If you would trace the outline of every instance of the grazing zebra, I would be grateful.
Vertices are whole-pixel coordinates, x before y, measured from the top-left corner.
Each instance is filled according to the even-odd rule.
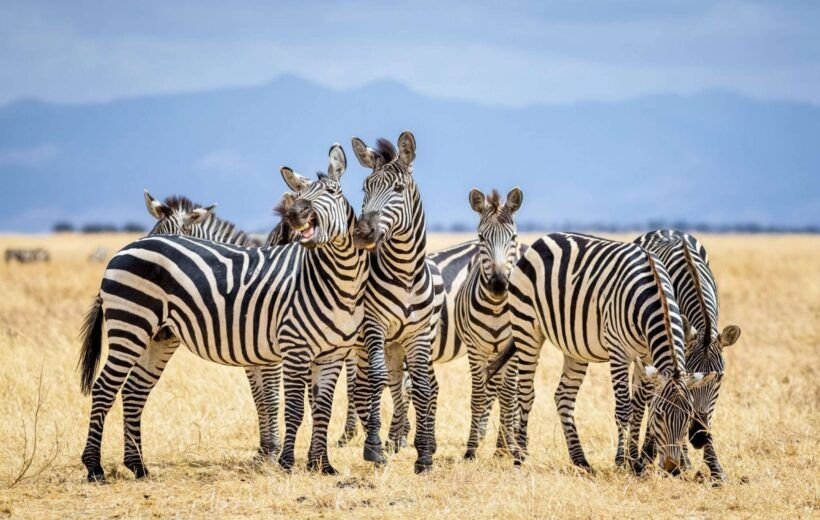
[[[427,263],[433,273],[434,292],[437,298],[435,305],[439,309],[437,330],[432,346],[432,360],[434,364],[448,362],[459,358],[466,354],[466,350],[455,333],[455,329],[450,323],[453,312],[455,293],[464,281],[471,261],[479,251],[478,240],[471,240],[427,255]],[[388,380],[394,404],[400,402],[402,406],[395,406],[389,437],[386,444],[390,451],[396,451],[406,445],[406,438],[410,430],[410,424],[407,418],[407,407],[404,402],[406,388],[411,385],[406,369],[401,371],[388,370]],[[344,431],[337,444],[344,447],[356,435],[358,420],[355,403],[356,360],[351,358],[346,361],[348,405]],[[435,417],[437,394],[433,394],[433,422]],[[433,390],[437,392],[437,385],[433,384]],[[435,452],[435,438],[432,452]],[[436,377],[433,372],[430,377]]]
[[[361,329],[362,348],[357,349],[357,373],[354,391],[357,410],[368,431],[363,449],[365,460],[378,463],[385,462],[379,432],[381,424],[380,399],[389,370],[400,371],[405,358],[412,383],[412,394],[417,417],[415,444],[418,455],[413,467],[418,474],[432,468],[433,434],[431,420],[431,344],[435,334],[436,320],[434,274],[426,260],[426,225],[420,195],[412,174],[416,150],[415,138],[411,132],[405,131],[398,138],[398,150],[387,140],[379,139],[375,151],[355,136],[351,144],[361,165],[371,170],[364,182],[363,210],[355,232],[356,243],[361,247],[372,252],[369,277],[365,292],[365,314]]]
[[[658,446],[663,469],[675,473],[680,465],[681,448],[693,411],[691,387],[701,385],[713,378],[714,374],[685,374],[683,324],[669,277],[661,261],[635,244],[618,242],[574,233],[554,233],[543,237],[531,245],[511,273],[508,300],[512,330],[512,342],[488,371],[492,375],[508,357],[519,357],[519,396],[521,408],[516,463],[522,461],[527,449],[527,426],[534,399],[534,374],[543,341],[548,340],[564,354],[563,372],[554,396],[572,463],[587,470],[591,470],[580,443],[574,421],[574,405],[589,363],[609,361],[616,404],[615,417],[618,429],[618,447],[622,446],[628,432],[627,447],[634,472],[642,472],[637,445],[640,424],[631,424],[629,373],[630,362],[638,358],[646,364],[644,373],[637,377],[653,379],[658,390],[650,401],[649,431]],[[616,452],[616,464],[621,467],[625,462],[624,449]]]
[[[15,260],[21,263],[50,262],[50,255],[48,251],[42,248],[24,249],[15,249],[9,248],[5,250],[5,262],[8,263]]]
[[[141,417],[149,395],[158,382],[164,370],[180,343],[167,327],[158,332],[148,350],[157,355],[141,357],[128,376],[122,388],[124,431],[124,463],[139,479],[149,474],[143,463],[141,440]],[[250,247],[251,243],[248,236],[229,222],[216,217],[213,211],[216,205],[202,207],[181,196],[167,197],[163,203],[156,199],[146,190],[144,196],[148,211],[157,221],[148,236],[172,234],[184,235],[222,243]],[[261,459],[275,457],[281,446],[278,421],[279,411],[279,388],[281,384],[281,364],[245,368],[258,416],[260,441],[256,456]],[[287,224],[281,223],[276,228],[287,228]]]
[[[466,281],[456,293],[454,323],[457,335],[467,348],[472,382],[470,428],[465,459],[474,459],[479,442],[483,436],[492,402],[500,382],[501,425],[497,445],[499,452],[506,450],[514,451],[515,441],[514,436],[517,408],[517,364],[512,361],[506,364],[501,380],[487,381],[486,373],[489,360],[500,352],[510,337],[510,323],[507,311],[507,292],[509,276],[519,256],[519,249],[514,215],[523,202],[523,193],[516,187],[508,193],[506,203],[502,203],[499,193],[495,190],[488,196],[476,189],[471,190],[469,196],[470,205],[480,216],[478,228],[480,251],[470,266]]]
[[[289,225],[302,234],[299,242],[272,248],[247,248],[176,235],[146,237],[123,248],[108,264],[98,298],[87,317],[81,358],[83,391],[93,394],[88,437],[82,459],[91,482],[105,479],[99,456],[104,420],[125,377],[139,360],[161,354],[151,350],[151,339],[166,326],[191,351],[204,359],[231,366],[262,366],[283,362],[286,404],[286,430],[279,464],[287,470],[293,467],[295,436],[303,418],[305,391],[312,379],[313,431],[307,467],[327,473],[336,473],[328,460],[326,439],[334,386],[344,360],[356,342],[364,309],[364,286],[368,271],[368,256],[354,247],[353,233],[357,223],[355,213],[343,195],[339,181],[346,164],[341,146],[331,147],[329,172],[314,182],[282,167],[283,178],[297,195],[286,216]],[[109,344],[108,358],[96,382],[93,377],[100,358],[104,323]]]
[[[726,481],[726,476],[718,460],[711,433],[711,423],[725,367],[723,349],[734,344],[740,336],[741,328],[735,325],[726,326],[722,332],[718,332],[719,302],[717,284],[710,268],[706,250],[696,238],[686,233],[670,230],[659,230],[639,236],[634,242],[658,256],[667,267],[684,322],[686,367],[689,372],[713,372],[717,374],[713,381],[693,390],[694,404],[694,415],[689,432],[689,439],[693,447],[704,450],[704,460],[709,468],[711,477],[714,481]],[[633,406],[634,412],[642,415],[647,394],[652,390],[642,385],[636,395],[636,402]],[[648,443],[644,450],[651,459],[653,447]],[[685,444],[683,455],[684,466],[689,465]]]

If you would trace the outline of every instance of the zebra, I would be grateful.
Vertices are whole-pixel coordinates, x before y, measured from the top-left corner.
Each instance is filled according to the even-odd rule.
[[[477,240],[470,240],[427,255],[427,263],[433,273],[434,294],[436,295],[435,306],[438,311],[438,326],[432,346],[431,358],[434,364],[444,363],[460,358],[466,354],[466,349],[455,333],[455,329],[450,323],[453,313],[455,293],[464,281],[471,261],[479,252],[479,244]],[[356,436],[358,419],[355,403],[356,358],[349,358],[346,362],[347,384],[347,413],[343,433],[337,442],[337,446],[345,446]],[[395,452],[406,445],[406,438],[410,430],[410,424],[407,418],[406,407],[395,407],[390,436],[386,444],[388,451]],[[388,370],[388,381],[394,403],[403,403],[407,388],[411,386],[406,368],[402,371]],[[433,421],[435,414],[437,395],[433,395]],[[436,377],[433,371],[430,377]],[[396,412],[404,409],[403,413]],[[433,385],[434,391],[438,387]]]
[[[478,228],[480,251],[469,267],[467,279],[455,295],[454,327],[457,335],[467,348],[471,377],[471,420],[465,459],[474,459],[479,440],[483,437],[490,409],[499,381],[487,381],[486,374],[487,362],[501,351],[510,337],[510,324],[507,311],[507,289],[509,276],[519,256],[519,248],[514,215],[523,203],[523,193],[517,186],[508,193],[506,203],[502,203],[499,193],[493,190],[489,196],[474,188],[469,193],[470,207],[481,216]],[[501,382],[501,425],[497,445],[499,454],[515,445],[514,433],[517,409],[517,364],[511,361],[506,365]]]
[[[104,262],[107,258],[108,254],[108,250],[104,247],[97,247],[90,253],[88,257],[88,261],[92,263],[100,263]]]
[[[9,248],[5,250],[5,262],[8,263],[15,260],[22,263],[50,262],[50,255],[48,251],[43,248],[23,249],[17,249]]]
[[[287,184],[297,195],[286,216],[289,225],[301,234],[299,242],[271,248],[248,248],[177,235],[145,237],[124,247],[108,264],[98,296],[85,321],[80,365],[82,390],[93,395],[88,436],[82,458],[90,481],[105,480],[99,453],[104,420],[125,377],[139,360],[163,354],[152,350],[151,339],[165,327],[191,351],[204,359],[231,366],[261,366],[283,362],[286,430],[278,464],[287,471],[293,467],[295,437],[303,417],[305,389],[312,380],[313,430],[307,467],[328,474],[337,473],[328,460],[326,439],[334,386],[344,359],[356,342],[364,309],[364,287],[369,269],[367,253],[354,248],[353,233],[358,221],[352,208],[342,194],[340,180],[347,164],[340,145],[332,146],[328,173],[312,181],[284,167],[280,170]],[[95,382],[94,375],[100,360],[104,324],[109,344],[108,359]]]
[[[693,391],[694,403],[694,417],[689,430],[689,440],[693,447],[704,450],[704,459],[710,471],[711,478],[717,482],[725,481],[726,477],[716,454],[711,433],[711,423],[725,367],[723,349],[736,343],[741,333],[740,326],[727,325],[722,331],[718,332],[719,301],[717,284],[710,267],[706,249],[695,237],[683,232],[671,230],[657,230],[640,236],[633,241],[643,248],[657,255],[667,267],[684,322],[686,366],[689,372],[716,372],[714,380]],[[652,390],[642,385],[636,394],[633,410],[642,415],[645,406],[646,394]],[[652,459],[653,448],[649,442],[643,451]],[[689,466],[685,444],[683,450],[684,467]]]
[[[534,374],[542,344],[547,339],[563,353],[563,371],[554,399],[559,414],[572,463],[585,470],[592,471],[579,440],[574,420],[575,401],[589,363],[609,361],[616,404],[615,417],[618,430],[617,467],[625,464],[624,440],[626,436],[631,468],[636,474],[644,471],[638,456],[637,442],[640,425],[633,422],[637,414],[631,414],[630,405],[629,367],[634,358],[643,361],[632,377],[651,380],[658,391],[652,395],[647,435],[654,437],[663,469],[674,474],[679,471],[682,444],[693,413],[692,387],[702,386],[715,378],[715,373],[685,374],[683,323],[666,268],[659,259],[636,244],[619,242],[577,233],[552,233],[534,242],[518,262],[510,277],[508,303],[513,338],[488,371],[491,376],[510,358],[518,356],[520,414],[515,464],[523,462],[527,452],[527,426],[534,399]]]
[[[412,383],[412,394],[417,417],[415,444],[418,455],[413,467],[417,474],[432,469],[433,431],[431,421],[431,383],[431,344],[435,336],[437,312],[434,301],[442,296],[435,293],[434,274],[426,260],[426,234],[425,217],[419,192],[413,176],[413,165],[416,155],[416,141],[412,133],[406,130],[397,138],[398,150],[387,139],[378,139],[376,149],[369,148],[360,138],[352,137],[352,147],[361,165],[372,171],[365,179],[362,211],[354,237],[359,247],[371,252],[370,272],[365,292],[365,311],[361,333],[361,344],[357,350],[357,367],[354,394],[357,411],[366,428],[363,459],[383,465],[385,460],[380,438],[380,398],[386,381],[388,369],[401,371],[405,358]]]
[[[132,470],[138,479],[149,475],[142,460],[141,433],[141,417],[147,400],[180,343],[167,327],[155,336],[149,350],[158,355],[141,357],[126,379],[122,389],[124,432],[124,460],[126,467]],[[147,210],[157,221],[147,236],[174,234],[190,236],[222,243],[251,247],[253,243],[249,236],[229,222],[219,218],[214,213],[215,204],[204,208],[183,196],[170,196],[162,203],[145,190],[144,197]],[[258,416],[260,441],[255,460],[259,461],[276,457],[281,446],[278,419],[279,413],[279,388],[281,384],[281,365],[277,363],[269,366],[244,367]],[[290,230],[284,221],[279,223],[272,233],[281,229]],[[276,209],[281,212],[285,210],[285,199]]]

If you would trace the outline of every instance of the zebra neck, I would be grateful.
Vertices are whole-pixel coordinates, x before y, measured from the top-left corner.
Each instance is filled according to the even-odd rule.
[[[415,285],[417,281],[425,276],[427,251],[426,250],[426,230],[425,217],[418,192],[415,192],[414,197],[413,217],[403,231],[394,235],[381,245],[376,257],[373,273],[387,279],[392,283],[397,284],[408,290]]]
[[[495,298],[489,289],[487,283],[482,275],[480,263],[478,261],[472,266],[468,281],[464,282],[469,285],[473,301],[481,306],[482,314],[490,314],[497,317],[506,311],[507,300],[506,295],[499,298]]]

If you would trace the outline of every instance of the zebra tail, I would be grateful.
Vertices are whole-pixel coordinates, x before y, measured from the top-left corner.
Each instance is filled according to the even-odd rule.
[[[504,350],[494,359],[488,364],[487,371],[487,378],[488,380],[492,379],[501,368],[512,358],[516,351],[515,344],[511,338]]]
[[[99,365],[102,351],[103,314],[101,306],[102,300],[98,294],[86,316],[80,335],[82,339],[82,348],[78,364],[78,368],[81,372],[81,388],[84,395],[88,395],[91,391],[97,369]]]

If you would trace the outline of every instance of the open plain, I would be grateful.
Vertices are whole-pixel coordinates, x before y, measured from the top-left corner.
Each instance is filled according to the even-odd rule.
[[[531,459],[517,470],[510,460],[491,456],[498,421],[496,413],[477,462],[462,461],[469,423],[469,378],[466,359],[436,368],[441,387],[437,427],[439,449],[431,475],[413,475],[414,449],[405,449],[380,470],[362,460],[362,435],[346,448],[331,447],[330,458],[342,474],[337,477],[320,477],[304,470],[310,421],[304,421],[297,445],[297,470],[289,476],[272,464],[257,466],[250,464],[258,438],[255,413],[244,371],[208,363],[180,348],[151,397],[143,418],[145,459],[153,476],[138,482],[122,465],[122,419],[119,401],[108,417],[102,455],[109,482],[101,485],[87,485],[80,455],[85,439],[90,399],[81,394],[76,366],[81,320],[98,288],[105,263],[88,263],[87,256],[100,245],[113,253],[133,235],[0,236],[0,251],[8,247],[44,247],[52,253],[51,263],[24,265],[9,262],[0,266],[0,517],[54,518],[93,517],[227,517],[236,516],[450,518],[514,517],[733,517],[752,518],[817,517],[820,508],[820,236],[698,235],[708,250],[721,293],[721,328],[732,323],[742,327],[741,340],[726,351],[727,370],[714,422],[714,434],[728,483],[715,489],[697,475],[706,469],[699,452],[692,452],[694,468],[679,479],[665,476],[655,469],[640,478],[614,468],[615,439],[614,408],[607,365],[593,366],[580,393],[576,417],[581,438],[596,474],[588,477],[571,468],[551,396],[560,374],[560,357],[552,347],[545,345],[537,377],[536,400],[530,427]],[[342,433],[344,380],[338,386],[330,437],[332,442]],[[431,234],[430,251],[470,238],[464,235]]]

